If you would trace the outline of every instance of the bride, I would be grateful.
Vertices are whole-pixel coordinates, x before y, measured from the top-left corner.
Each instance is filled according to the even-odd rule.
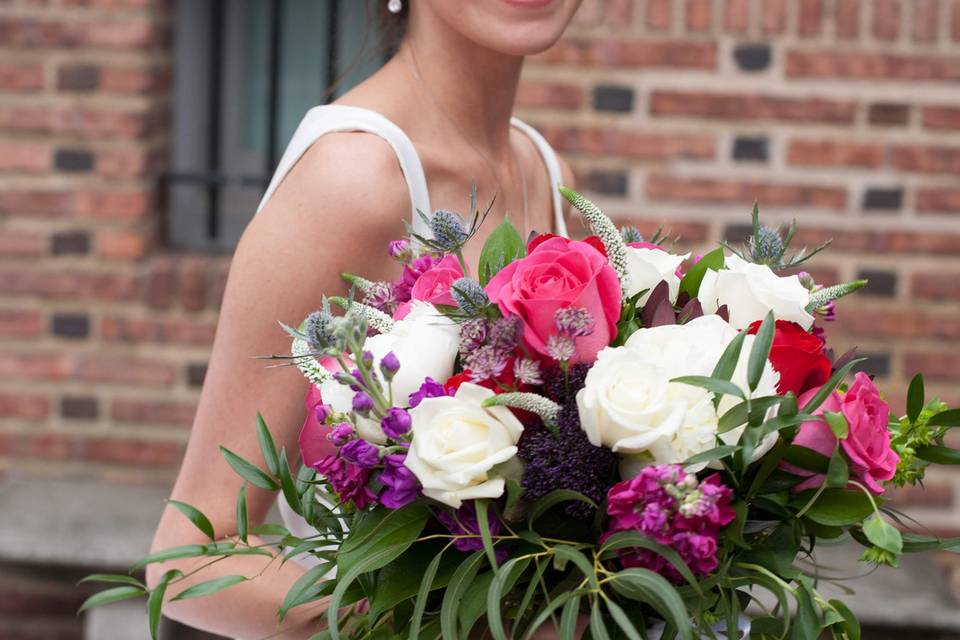
[[[361,261],[365,277],[388,280],[396,265],[385,252],[388,241],[404,235],[403,220],[418,224],[415,210],[452,209],[466,213],[471,182],[476,181],[482,202],[497,194],[490,218],[464,253],[469,264],[476,264],[484,238],[507,213],[525,237],[531,230],[565,233],[557,182],[571,183],[571,176],[539,134],[511,116],[524,56],[546,50],[561,36],[581,0],[376,0],[379,9],[403,35],[395,55],[379,72],[332,104],[310,110],[293,138],[258,211],[242,235],[233,258],[207,374],[186,454],[171,497],[195,505],[209,517],[219,537],[236,535],[235,502],[242,481],[221,458],[220,444],[251,460],[260,460],[253,419],[259,409],[271,427],[279,445],[296,452],[307,384],[294,366],[267,371],[252,355],[289,352],[289,340],[276,321],[294,324],[317,307],[320,296],[346,290],[338,275]],[[196,580],[239,574],[259,577],[212,596],[165,604],[165,614],[185,624],[229,637],[306,639],[318,631],[324,605],[295,608],[279,627],[275,615],[286,592],[305,570],[292,562],[264,569],[264,558],[236,555],[210,566]],[[190,522],[169,506],[163,515],[153,543],[153,551],[204,541]],[[247,501],[251,524],[262,521],[276,496],[250,487]],[[150,566],[147,577],[152,586],[171,567],[187,573],[197,561],[182,560]]]

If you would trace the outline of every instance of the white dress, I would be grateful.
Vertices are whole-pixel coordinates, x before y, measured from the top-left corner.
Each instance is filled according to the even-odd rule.
[[[257,209],[261,210],[289,172],[306,151],[325,133],[359,131],[377,135],[389,143],[393,149],[408,187],[410,197],[412,226],[419,235],[429,238],[430,232],[416,211],[432,212],[425,175],[415,147],[407,135],[395,124],[379,113],[365,108],[337,105],[316,106],[308,111],[295,132]],[[567,235],[561,196],[555,187],[561,183],[561,172],[556,153],[542,135],[532,127],[516,118],[511,118],[511,125],[528,136],[541,155],[552,186],[553,232],[563,236]],[[297,537],[308,537],[316,533],[300,516],[292,511],[281,495],[277,502],[285,525]],[[313,556],[305,556],[300,560],[305,564],[312,564]]]

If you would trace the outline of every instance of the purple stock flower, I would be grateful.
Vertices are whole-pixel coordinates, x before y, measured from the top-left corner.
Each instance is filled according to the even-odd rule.
[[[363,439],[354,439],[346,443],[340,450],[341,457],[346,461],[364,469],[369,469],[380,463],[380,453],[378,447]]]
[[[341,447],[351,440],[354,434],[353,426],[348,423],[344,422],[335,425],[329,434],[328,437],[335,446]]]
[[[381,421],[381,428],[386,435],[393,440],[397,440],[410,431],[412,421],[410,415],[405,409],[394,407],[388,410],[387,414]]]
[[[344,503],[351,502],[359,509],[363,509],[375,502],[377,496],[366,487],[369,477],[369,471],[362,469],[356,465],[351,464],[336,455],[329,455],[318,462],[314,467],[320,474],[326,478],[330,485]]]
[[[480,530],[476,512],[476,505],[474,501],[467,501],[457,510],[452,512],[447,510],[439,510],[435,512],[438,521],[452,534],[456,536],[472,536],[454,539],[453,544],[459,551],[464,552],[478,551],[483,549],[483,542],[479,536]],[[488,509],[488,523],[491,536],[498,536],[501,530],[501,520],[489,504]],[[498,562],[503,562],[507,555],[507,550],[501,547],[496,549],[496,555]]]
[[[385,378],[389,380],[399,371],[401,365],[397,356],[391,351],[384,355],[380,363],[380,369]]]
[[[352,402],[352,410],[362,414],[370,412],[373,408],[373,402],[369,395],[359,390],[353,397]]]
[[[379,478],[379,482],[386,488],[380,493],[379,500],[385,507],[392,509],[399,509],[413,502],[420,494],[420,485],[414,474],[404,464],[406,454],[390,454],[383,458],[384,469]]]
[[[424,399],[434,397],[440,397],[448,395],[444,386],[440,383],[428,377],[416,392],[412,393],[409,398],[409,404],[410,408],[416,407]]]
[[[399,261],[404,262],[408,261],[411,257],[411,246],[409,241],[404,239],[399,240],[393,240],[388,243],[388,254],[393,258]]]
[[[332,406],[325,404],[319,404],[314,408],[316,421],[320,423],[324,423],[332,411]]]

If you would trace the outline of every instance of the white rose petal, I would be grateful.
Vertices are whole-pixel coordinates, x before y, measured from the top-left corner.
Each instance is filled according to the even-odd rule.
[[[628,296],[635,295],[645,289],[649,290],[640,299],[640,305],[646,303],[652,291],[660,282],[664,281],[668,282],[670,302],[675,302],[679,293],[680,278],[676,275],[676,271],[680,264],[689,257],[690,253],[683,255],[675,255],[659,249],[627,247],[627,270],[628,282],[626,291]]]
[[[481,407],[482,401],[494,395],[492,391],[471,383],[462,383],[454,397],[425,398],[419,405],[411,410],[413,439],[404,463],[422,483],[424,495],[458,509],[464,500],[480,498],[497,498],[503,494],[505,485],[504,477],[491,477],[490,472],[495,466],[509,462],[517,455],[516,445],[524,428],[507,407]]]
[[[805,308],[809,301],[810,293],[800,282],[797,275],[782,277],[776,275],[768,266],[751,263],[733,254],[725,258],[725,268],[720,271],[707,270],[697,296],[705,314],[715,313],[720,306],[726,305],[729,312],[730,324],[737,329],[744,329],[757,320],[762,320],[771,309],[777,319],[795,322],[808,330],[812,325],[814,318]]]

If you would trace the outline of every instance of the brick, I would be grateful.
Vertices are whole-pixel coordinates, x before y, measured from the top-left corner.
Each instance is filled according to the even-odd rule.
[[[168,387],[174,382],[175,372],[173,366],[167,363],[144,359],[98,354],[85,353],[78,354],[75,370],[75,375],[78,380],[93,382],[120,383],[127,385],[162,387]]]
[[[113,315],[105,315],[100,322],[100,330],[102,338],[108,341],[135,344],[149,343],[206,346],[211,345],[215,334],[215,323],[210,321],[190,320],[178,318],[132,317]]]
[[[861,0],[837,0],[835,10],[836,33],[838,38],[846,40],[851,40],[859,37],[860,27],[860,14]]]
[[[153,209],[154,189],[107,190],[101,189],[48,190],[12,189],[0,191],[0,215],[32,215],[56,218],[65,218],[119,220],[129,221],[143,219]]]
[[[765,137],[750,137],[738,136],[734,141],[732,156],[734,160],[741,161],[750,161],[767,162],[769,158],[769,140]]]
[[[96,396],[68,396],[60,398],[60,413],[63,418],[70,420],[97,420],[99,413],[98,400]]]
[[[50,239],[50,251],[54,256],[67,255],[84,255],[90,252],[90,238],[88,232],[79,230],[54,233]]]
[[[799,0],[798,34],[802,37],[813,37],[818,35],[822,32],[823,14],[823,4],[822,0]]]
[[[951,38],[955,41],[960,41],[960,0],[953,0],[951,5],[950,28],[950,32]]]
[[[710,70],[717,67],[717,44],[710,42],[691,42],[687,40],[620,40],[611,38],[599,40],[571,38],[563,39],[543,54],[537,55],[535,59],[543,62],[568,64],[584,66],[641,68],[665,68]]]
[[[936,106],[923,107],[922,115],[922,119],[924,127],[936,130],[955,130],[960,131],[960,107]]]
[[[662,174],[653,174],[647,180],[647,197],[657,200],[705,203],[759,203],[761,207],[782,206],[806,206],[836,209],[842,209],[846,207],[847,192],[842,188],[811,185],[778,183],[766,183],[732,180],[685,178],[680,178]]]
[[[652,30],[662,31],[670,28],[672,20],[672,0],[648,0],[646,14],[646,26]]]
[[[650,111],[655,116],[690,117],[703,117],[727,120],[744,121],[770,120],[793,122],[815,122],[831,124],[848,124],[853,122],[856,112],[856,104],[851,101],[841,101],[818,98],[791,98],[759,94],[691,91],[657,90],[652,93]]]
[[[132,466],[171,467],[179,463],[181,455],[181,445],[174,442],[140,440],[136,439],[99,437],[101,438],[88,438],[79,442],[80,454],[81,459],[93,462],[110,463]]]
[[[189,311],[199,311],[206,307],[208,284],[209,259],[201,258],[189,258],[183,260],[180,270],[179,297],[182,307]]]
[[[108,228],[97,231],[95,240],[97,255],[104,258],[123,260],[140,260],[148,255],[154,244],[154,237],[151,229],[122,229]]]
[[[926,381],[949,381],[953,382],[960,381],[960,357],[947,351],[929,352],[921,352],[914,351],[904,354],[904,372],[922,372]]]
[[[960,147],[950,147],[896,146],[891,149],[891,160],[894,167],[899,170],[915,172],[928,173],[960,174]]]
[[[935,271],[931,272],[916,272],[911,278],[911,297],[921,300],[960,302],[960,272],[952,272]]]
[[[747,31],[749,27],[750,11],[749,0],[726,0],[724,7],[724,29],[729,33],[743,33]]]
[[[937,38],[939,23],[939,7],[938,0],[912,0],[912,37],[915,42],[930,43],[936,42]]]
[[[184,402],[148,400],[128,398],[115,398],[111,405],[111,419],[120,422],[188,427],[192,424],[196,409],[196,402]]]
[[[614,85],[599,85],[594,88],[593,93],[593,108],[598,111],[627,112],[632,111],[634,103],[634,90],[629,87]]]
[[[700,244],[709,240],[709,228],[706,224],[696,221],[683,220],[676,216],[665,216],[656,211],[641,212],[637,215],[613,220],[619,226],[632,226],[638,229],[644,238],[650,238],[659,230],[668,237],[673,238],[679,237],[681,246],[688,247],[694,244]]]
[[[898,508],[908,507],[938,508],[942,509],[952,507],[954,503],[954,492],[952,487],[948,484],[937,482],[924,481],[923,486],[912,486],[908,485],[892,489],[890,497],[893,505]]]
[[[788,0],[766,0],[761,4],[762,10],[762,31],[766,34],[771,35],[783,33],[786,29],[788,16]]]
[[[206,363],[192,363],[187,365],[186,370],[186,377],[188,386],[197,388],[202,387],[207,371],[207,367]]]
[[[896,272],[884,270],[870,269],[862,269],[858,271],[856,278],[868,280],[868,284],[860,291],[862,295],[881,297],[891,297],[896,296],[898,278]]]
[[[61,148],[56,151],[54,158],[54,165],[56,169],[66,172],[88,172],[93,169],[95,161],[95,157],[93,153],[88,150],[71,148]]]
[[[62,91],[92,92],[98,88],[100,81],[100,67],[95,65],[87,64],[68,64],[57,69],[57,88]]]
[[[0,309],[0,337],[27,338],[35,338],[41,336],[44,330],[43,316],[38,311],[13,309]]]
[[[903,188],[869,188],[864,192],[863,205],[863,209],[867,211],[899,211],[903,205]]]
[[[686,9],[686,27],[688,31],[695,32],[709,32],[712,25],[712,4],[713,0],[687,0]]]
[[[950,55],[902,54],[872,52],[832,51],[794,49],[787,51],[786,64],[786,74],[790,77],[821,78],[848,78],[887,81],[955,81],[960,79],[960,56]]]
[[[542,107],[569,110],[577,110],[583,103],[583,92],[581,88],[575,85],[558,82],[524,81],[519,86],[517,96],[517,104],[523,107]]]
[[[562,152],[575,152],[607,156],[618,156],[642,159],[665,159],[676,158],[709,159],[715,156],[715,142],[712,136],[699,134],[672,134],[630,131],[596,127],[590,128],[558,127],[548,126],[540,129],[556,149]]]
[[[952,312],[939,312],[914,308],[867,306],[862,303],[856,313],[840,313],[834,327],[841,332],[857,336],[882,339],[891,338],[901,339],[920,338],[951,341],[960,340],[960,316]],[[950,351],[945,344],[943,349]]]
[[[46,241],[42,234],[24,231],[6,230],[0,230],[0,256],[15,257],[38,257],[44,255],[46,248]]]
[[[27,92],[40,91],[44,85],[44,69],[42,64],[29,62],[0,61],[0,90],[4,91]]]
[[[770,44],[746,44],[738,45],[733,52],[734,58],[739,68],[744,71],[753,72],[765,70],[769,68],[772,60],[772,52]]]
[[[818,227],[811,225],[798,227],[794,241],[795,246],[816,246],[828,240],[832,240],[832,251],[837,252],[843,251],[868,254],[893,254],[913,256],[924,254],[954,256],[960,253],[960,234],[941,231],[911,231],[899,229],[879,230],[868,227],[851,230]]]
[[[24,295],[32,297],[68,300],[79,299],[83,300],[90,299],[115,301],[124,300],[133,300],[139,295],[140,289],[137,274],[72,269],[68,271],[60,270],[43,270],[32,268],[0,267],[0,293],[8,295]]]
[[[960,189],[948,188],[931,187],[929,188],[922,188],[917,191],[917,208],[920,212],[933,213],[955,213],[960,212]]]
[[[75,313],[54,313],[51,319],[51,332],[54,336],[68,338],[85,338],[89,336],[90,332],[90,320],[88,315]]]
[[[0,171],[12,173],[28,173],[35,174],[49,171],[51,164],[51,158],[50,149],[48,145],[41,143],[22,141],[0,141]]]
[[[0,354],[0,377],[24,380],[63,380],[71,374],[71,362],[69,357],[62,353],[46,353],[38,351],[23,352],[3,350]]]
[[[77,452],[77,440],[68,435],[53,433],[22,434],[12,439],[11,454],[19,458],[31,458],[60,461],[75,459]]]
[[[874,36],[880,39],[889,41],[896,40],[899,34],[899,28],[901,19],[900,15],[901,11],[900,0],[873,0],[872,4],[873,10],[873,32]]]
[[[100,89],[105,92],[113,93],[142,95],[151,93],[161,89],[166,89],[169,83],[170,77],[169,71],[165,68],[113,67],[106,67],[101,70],[100,81]]]
[[[46,418],[49,413],[49,400],[45,395],[33,393],[21,392],[12,393],[0,392],[0,417],[9,418],[16,418],[32,420],[38,420]]]
[[[106,137],[141,139],[160,131],[165,124],[166,118],[165,112],[141,106],[119,107],[70,107],[5,105],[0,107],[0,131],[13,131],[23,133],[40,133],[72,136],[85,139],[98,139]]]
[[[165,149],[154,149],[133,148],[129,149],[110,149],[97,152],[96,171],[97,175],[107,178],[116,179],[141,178],[149,177],[157,173],[159,169],[166,166],[169,151]]]
[[[605,195],[626,196],[628,189],[628,176],[625,171],[615,170],[593,170],[586,176],[586,187],[591,191]]]
[[[166,256],[153,262],[150,266],[146,281],[146,302],[149,307],[157,309],[165,309],[170,307],[174,300],[178,277],[178,271],[176,263],[172,258]]]
[[[902,126],[908,124],[910,114],[911,106],[907,104],[895,103],[874,103],[869,105],[868,116],[868,120],[870,124],[880,126]]]
[[[793,165],[815,167],[848,167],[871,168],[879,167],[883,164],[885,155],[883,147],[873,144],[824,141],[792,140],[789,145],[787,153],[788,162]]]

